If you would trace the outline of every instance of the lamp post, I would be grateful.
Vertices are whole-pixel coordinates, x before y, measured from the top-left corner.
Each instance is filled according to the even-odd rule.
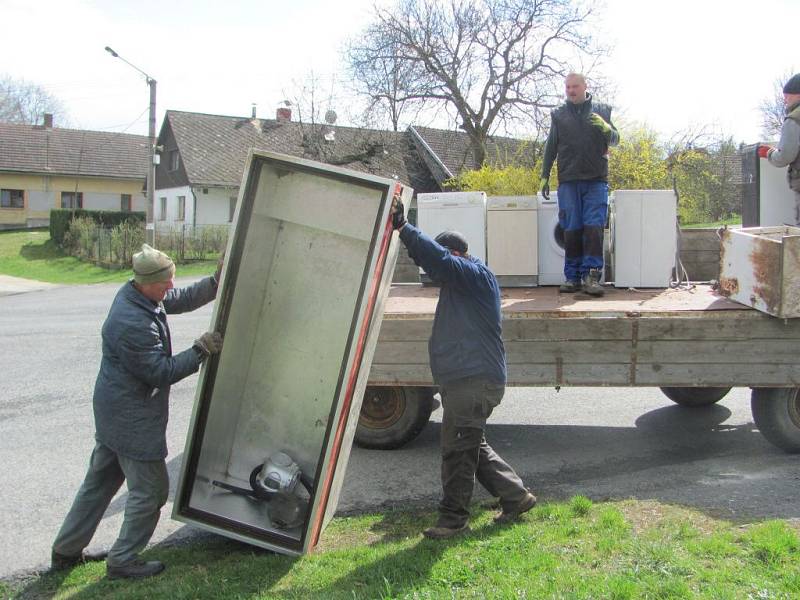
[[[154,225],[153,216],[155,192],[156,140],[155,126],[156,124],[156,80],[121,56],[107,45],[104,49],[114,57],[118,58],[133,68],[144,76],[150,91],[149,118],[149,134],[150,142],[149,161],[147,177],[147,194],[146,217],[146,225]],[[146,238],[148,242],[152,243],[152,239],[148,233],[146,228]]]

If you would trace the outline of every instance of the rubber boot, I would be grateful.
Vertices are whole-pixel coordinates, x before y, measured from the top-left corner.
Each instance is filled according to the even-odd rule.
[[[591,269],[585,278],[583,284],[583,292],[589,295],[598,297],[604,295],[604,289],[600,283],[601,273],[600,269]]]

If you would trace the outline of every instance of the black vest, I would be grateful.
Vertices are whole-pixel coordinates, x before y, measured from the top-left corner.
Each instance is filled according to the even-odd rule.
[[[551,113],[552,123],[556,128],[558,138],[557,155],[558,179],[559,183],[578,180],[597,180],[608,181],[608,142],[602,132],[589,122],[589,115],[593,112],[601,116],[605,121],[610,123],[611,106],[601,103],[593,103],[590,95],[586,101],[578,105],[568,102]]]

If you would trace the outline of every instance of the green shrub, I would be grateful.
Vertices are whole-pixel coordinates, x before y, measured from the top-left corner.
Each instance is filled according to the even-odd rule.
[[[121,223],[130,222],[136,223],[143,228],[146,216],[144,212],[131,212],[96,210],[72,209],[51,209],[50,214],[50,237],[58,246],[63,246],[65,237],[70,228],[70,222],[74,219],[81,217],[88,217],[103,228],[112,229]]]

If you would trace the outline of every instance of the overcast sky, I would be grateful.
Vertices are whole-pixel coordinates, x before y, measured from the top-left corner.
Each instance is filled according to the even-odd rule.
[[[326,95],[334,92],[334,108],[344,116],[348,105],[334,76],[341,71],[340,52],[345,41],[367,25],[373,0],[210,1],[206,0],[0,0],[0,73],[38,83],[65,103],[73,127],[147,134],[148,94],[144,77],[103,50],[106,44],[158,81],[158,128],[167,109],[242,116],[249,116],[252,102],[257,104],[259,116],[273,117],[278,103],[295,92],[312,71],[319,77]],[[598,35],[615,47],[604,69],[616,85],[615,119],[647,123],[665,136],[690,127],[709,127],[750,144],[760,138],[759,102],[771,93],[774,79],[793,69],[800,70],[800,51],[797,46],[800,0],[607,0]]]

